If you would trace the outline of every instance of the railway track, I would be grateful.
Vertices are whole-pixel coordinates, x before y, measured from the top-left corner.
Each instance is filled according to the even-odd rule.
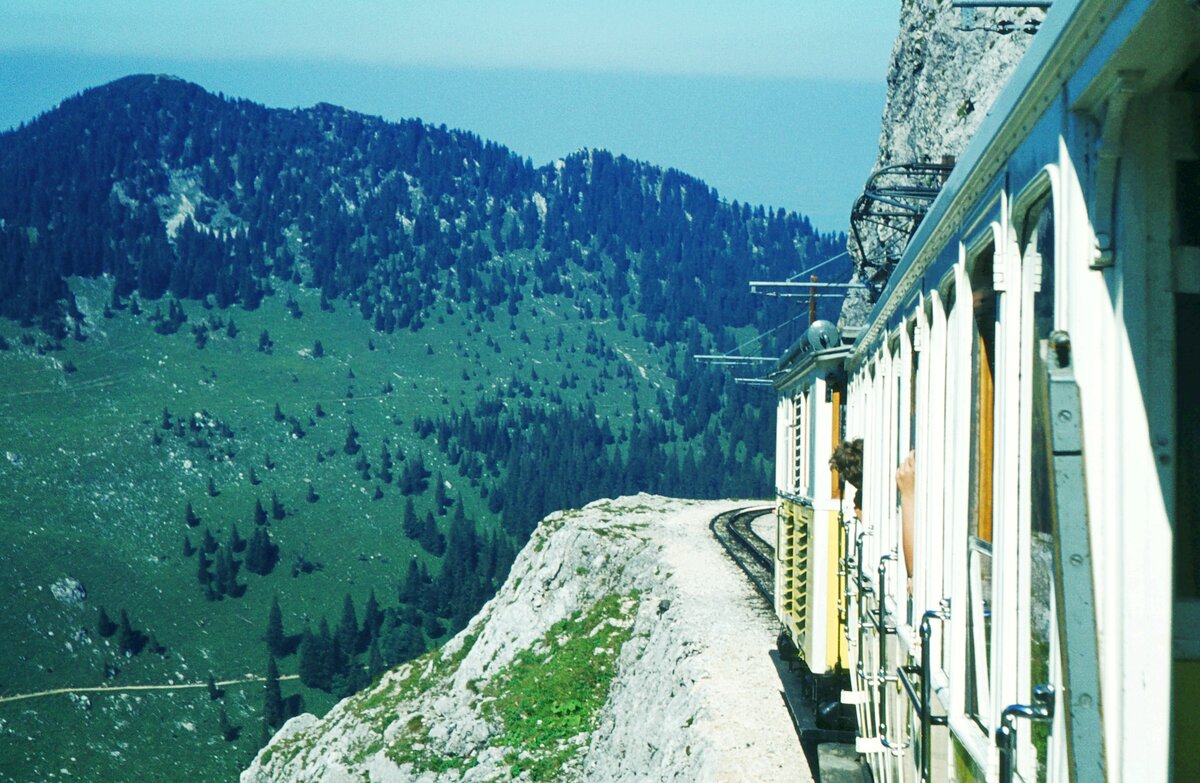
[[[751,529],[752,520],[770,511],[772,507],[753,507],[745,509],[738,509],[717,515],[710,523],[710,530],[733,560],[743,571],[769,608],[773,608],[774,560],[774,547]]]

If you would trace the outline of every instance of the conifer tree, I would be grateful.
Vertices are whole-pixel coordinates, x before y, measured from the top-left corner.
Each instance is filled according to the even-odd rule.
[[[427,614],[423,620],[422,629],[426,635],[432,639],[436,639],[445,633],[445,629],[435,615],[431,614]]]
[[[223,738],[227,741],[231,742],[237,738],[240,728],[230,723],[224,706],[222,705],[219,712],[219,716],[218,720],[219,728]]]
[[[392,470],[393,466],[392,457],[386,443],[384,443],[381,450],[379,473],[379,478],[386,483],[391,483],[393,479],[393,475]]]
[[[190,538],[185,532],[183,546],[183,557],[191,557],[196,551],[196,549],[190,540]]]
[[[216,487],[214,480],[212,476],[209,476],[207,483],[207,494],[211,497],[215,497],[219,495],[219,492]]]
[[[281,611],[277,595],[273,600],[269,613],[267,627],[264,638],[271,656],[276,657],[285,657],[288,653],[288,641],[283,627]]]
[[[267,515],[260,499],[256,499],[254,514],[254,519],[256,526],[261,526],[267,524]]]
[[[257,475],[256,470],[254,466],[250,466],[248,472],[248,479],[250,484],[254,486],[260,485],[261,481]]]
[[[210,529],[206,526],[203,537],[201,547],[205,553],[212,554],[217,550],[219,545],[212,534]]]
[[[391,666],[410,660],[422,654],[425,650],[425,644],[419,628],[409,623],[401,621],[396,617],[397,622],[389,622],[385,627],[380,645],[383,659]]]
[[[229,539],[227,546],[231,553],[239,553],[245,550],[247,543],[245,539],[241,537],[235,523],[232,523]]]
[[[382,674],[387,668],[382,655],[378,638],[373,638],[370,644],[368,658],[368,673],[371,679],[373,680]]]
[[[214,562],[215,566],[214,573],[214,586],[216,591],[219,596],[223,596],[230,593],[232,585],[232,577],[230,564],[226,549],[222,548],[217,551]]]
[[[276,727],[281,726],[284,718],[283,700],[280,687],[279,674],[274,655],[268,657],[265,686],[263,716],[267,726]]]
[[[435,495],[434,499],[437,512],[440,515],[444,515],[450,503],[449,499],[446,493],[445,480],[439,470],[435,480]]]
[[[445,552],[446,543],[444,537],[438,529],[437,525],[432,512],[426,512],[418,539],[421,546],[425,551],[437,557],[442,556]]]
[[[351,595],[347,593],[344,597],[342,616],[338,626],[337,637],[341,651],[352,658],[357,653],[358,649],[359,630],[355,608]]]
[[[197,527],[200,522],[200,518],[195,514],[191,502],[188,502],[185,511],[185,521],[188,527],[193,528]]]
[[[158,641],[155,635],[151,634],[146,646],[152,653],[164,656],[168,653],[168,649]]]
[[[301,683],[309,687],[318,688],[322,687],[322,675],[325,663],[324,654],[318,637],[314,635],[310,629],[306,628],[299,647],[298,675]]]
[[[212,578],[209,568],[211,564],[211,560],[208,557],[206,552],[201,547],[197,561],[197,579],[200,584],[205,586],[210,585]]]
[[[272,491],[271,501],[272,509],[272,518],[277,521],[284,519],[286,513],[283,505],[279,500],[275,491]]]
[[[118,633],[118,650],[128,656],[136,655],[141,649],[144,643],[141,633],[133,628],[129,620],[126,610],[122,609]]]
[[[312,484],[308,482],[307,488],[306,501],[309,503],[316,503],[319,499],[319,495],[316,493]]]
[[[320,647],[321,657],[323,690],[330,691],[332,684],[332,679],[335,674],[341,671],[340,651],[336,648],[335,640],[331,633],[328,623],[323,616],[318,631],[318,638]]]
[[[420,536],[422,529],[415,510],[415,506],[411,497],[406,500],[403,518],[402,528],[407,538],[415,540]]]
[[[362,667],[354,663],[353,658],[347,662],[347,669],[335,681],[336,695],[340,698],[347,698],[355,693],[367,684]]]
[[[271,541],[268,527],[257,527],[249,542],[246,555],[245,564],[248,571],[264,576],[269,574],[275,566],[278,560],[278,547]]]
[[[400,597],[403,602],[410,605],[420,603],[424,588],[417,560],[415,558],[410,560],[404,584],[402,588]]]
[[[359,434],[352,422],[348,426],[348,430],[343,450],[346,454],[351,455],[358,453],[361,448],[357,440]]]
[[[214,675],[210,672],[208,675],[206,683],[207,690],[211,700],[216,700],[222,697],[224,693],[216,684]]]
[[[358,645],[358,649],[365,649],[378,634],[384,620],[384,615],[380,608],[373,589],[369,595],[364,611],[362,633]]]
[[[465,572],[473,574],[478,568],[479,562],[479,548],[478,537],[473,523],[465,517],[462,502],[460,498],[450,529],[447,547],[447,558],[456,568],[460,568]]]
[[[97,631],[100,636],[106,638],[111,636],[117,631],[117,625],[111,619],[104,608],[100,606],[98,616]]]

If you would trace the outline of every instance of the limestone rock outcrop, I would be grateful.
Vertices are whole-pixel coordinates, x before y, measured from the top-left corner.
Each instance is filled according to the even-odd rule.
[[[384,675],[375,685],[335,706],[322,720],[306,714],[288,721],[241,776],[242,783],[276,782],[561,780],[566,781],[788,781],[812,779],[779,694],[778,678],[769,656],[774,644],[775,621],[710,534],[708,520],[734,504],[675,500],[643,495],[593,503],[581,510],[555,513],[543,521],[519,556],[500,591],[462,631],[441,649]]]
[[[1033,38],[1045,12],[1035,9],[980,9],[973,12],[952,8],[950,0],[901,0],[899,33],[893,47],[877,157],[872,173],[890,165],[913,162],[940,162],[947,156],[959,158]],[[876,226],[866,224],[862,231],[865,254],[860,252],[851,232],[850,249],[861,278],[886,282],[885,246],[892,238]],[[843,306],[839,326],[863,324],[872,304],[868,291],[853,288]],[[1004,22],[1012,23],[1012,32],[1002,33]]]

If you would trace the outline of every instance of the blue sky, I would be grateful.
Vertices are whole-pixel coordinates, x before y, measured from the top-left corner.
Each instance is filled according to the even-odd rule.
[[[455,2],[358,1],[319,4],[294,1],[173,3],[111,0],[101,3],[4,0],[0,13],[0,128],[14,126],[76,92],[132,72],[172,73],[214,90],[276,106],[296,106],[325,101],[394,119],[413,117],[472,130],[542,164],[582,147],[602,147],[699,176],[729,199],[770,204],[807,213],[822,230],[843,230],[851,202],[873,163],[886,69],[899,12],[894,3],[877,0],[773,0],[733,2],[662,0]]]

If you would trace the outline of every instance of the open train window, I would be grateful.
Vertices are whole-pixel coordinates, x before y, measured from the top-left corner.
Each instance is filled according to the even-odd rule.
[[[990,671],[991,667],[993,496],[996,322],[998,311],[993,279],[995,249],[994,240],[990,240],[973,254],[970,276],[972,299],[972,406],[968,518],[967,587],[965,707],[967,714],[983,727],[988,725],[990,706]]]
[[[892,398],[893,408],[893,423],[890,435],[892,447],[892,461],[894,465],[898,465],[903,447],[903,439],[900,434],[907,431],[905,396],[906,388],[906,369],[903,364],[904,352],[900,344],[900,338],[897,336],[892,354],[893,382]],[[899,494],[892,482],[893,496],[893,508],[899,508]]]
[[[1021,613],[1029,624],[1023,631],[1028,643],[1021,660],[1023,689],[1051,682],[1050,646],[1053,610],[1053,492],[1051,484],[1054,475],[1048,421],[1049,404],[1041,380],[1045,375],[1044,359],[1048,339],[1055,326],[1055,226],[1052,194],[1048,188],[1017,216],[1020,230],[1019,240],[1023,270],[1028,279],[1024,287],[1030,299],[1023,308],[1030,322],[1024,333],[1031,343],[1025,351],[1031,370],[1033,398],[1028,412],[1031,429],[1030,454],[1022,480],[1028,487],[1029,514],[1022,521],[1022,567],[1028,574],[1022,602],[1029,608]],[[1043,723],[1031,724],[1023,765],[1028,779],[1037,781],[1046,780],[1048,726]]]
[[[920,347],[920,337],[917,319],[913,317],[908,324],[907,328],[910,346],[910,363],[908,375],[909,389],[908,400],[909,408],[908,449],[915,449],[917,441],[917,416],[918,386]],[[901,454],[901,462],[906,455]]]

